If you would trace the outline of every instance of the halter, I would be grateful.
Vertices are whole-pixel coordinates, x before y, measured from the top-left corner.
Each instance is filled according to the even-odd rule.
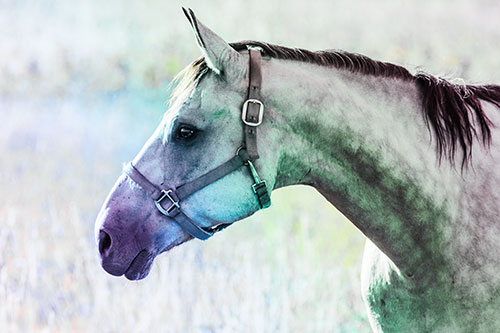
[[[124,173],[146,191],[152,197],[158,210],[163,214],[173,219],[185,231],[195,238],[205,240],[232,224],[232,223],[221,224],[207,228],[199,225],[188,217],[181,209],[181,201],[201,189],[243,166],[247,166],[254,180],[252,188],[258,199],[260,208],[268,208],[271,203],[265,180],[261,180],[253,162],[259,158],[257,147],[257,127],[263,122],[264,106],[260,99],[260,90],[262,78],[261,73],[261,55],[259,50],[249,48],[249,85],[247,98],[243,104],[241,118],[244,124],[245,144],[237,150],[234,157],[210,171],[191,181],[175,187],[163,189],[149,181],[146,176],[139,172],[131,162],[125,167]]]

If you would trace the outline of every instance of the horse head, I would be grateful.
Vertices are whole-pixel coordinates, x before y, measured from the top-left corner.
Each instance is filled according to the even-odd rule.
[[[114,185],[96,220],[95,230],[102,266],[108,273],[118,276],[124,275],[129,279],[142,279],[148,274],[157,255],[195,237],[205,239],[223,227],[242,219],[269,205],[269,194],[275,185],[278,158],[275,136],[271,122],[272,110],[266,108],[266,119],[261,125],[264,110],[261,100],[249,100],[249,82],[255,74],[250,73],[250,52],[238,52],[222,39],[196,19],[192,11],[184,10],[203,55],[181,72],[168,109],[156,130]],[[242,106],[245,111],[242,118]]]

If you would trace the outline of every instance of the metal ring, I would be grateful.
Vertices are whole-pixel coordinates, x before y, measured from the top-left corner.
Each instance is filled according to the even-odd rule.
[[[239,156],[240,151],[242,150],[246,150],[246,147],[242,146],[240,146],[237,150],[235,155],[238,156]],[[245,163],[244,161],[244,165],[247,166],[249,165],[247,160]]]

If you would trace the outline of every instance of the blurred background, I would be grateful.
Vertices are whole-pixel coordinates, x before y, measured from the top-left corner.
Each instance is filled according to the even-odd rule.
[[[273,207],[237,224],[205,242],[195,240],[158,257],[149,278],[136,282],[110,276],[100,268],[93,233],[94,218],[125,162],[132,159],[160,121],[169,97],[168,85],[174,75],[200,54],[180,6],[192,7],[199,18],[228,41],[251,39],[315,50],[335,47],[448,77],[460,77],[471,83],[500,83],[500,2],[493,0],[361,1],[357,0],[277,1],[272,0],[194,1],[152,0],[66,1],[0,0],[0,332],[100,331],[113,332],[370,332],[360,293],[360,270],[364,236],[310,187],[286,188],[273,193]]]

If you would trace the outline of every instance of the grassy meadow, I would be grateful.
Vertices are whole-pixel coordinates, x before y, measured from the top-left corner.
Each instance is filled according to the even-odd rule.
[[[110,276],[100,268],[93,232],[95,216],[124,164],[135,155],[159,122],[169,97],[168,83],[177,72],[200,54],[180,6],[192,7],[199,19],[229,41],[252,39],[311,49],[339,48],[446,77],[459,77],[474,83],[500,83],[500,3],[492,0],[354,1],[223,1],[47,1],[0,1],[0,332],[370,332],[360,293],[360,268],[364,236],[321,197],[314,189],[306,187],[285,188],[272,194],[273,206],[231,227],[206,242],[194,240],[158,257],[149,278],[136,282]]]

